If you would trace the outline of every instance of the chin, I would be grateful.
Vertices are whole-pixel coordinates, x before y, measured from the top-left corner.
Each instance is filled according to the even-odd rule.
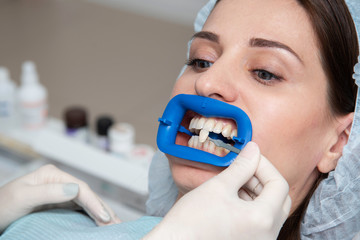
[[[184,194],[192,190],[211,178],[215,176],[225,169],[225,168],[202,163],[198,162],[191,161],[179,158],[166,154],[169,161],[172,174],[175,182],[179,190],[179,194]]]

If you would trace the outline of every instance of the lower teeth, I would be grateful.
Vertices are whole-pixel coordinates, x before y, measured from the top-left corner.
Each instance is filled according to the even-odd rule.
[[[218,156],[224,156],[229,153],[229,150],[226,149],[221,147],[216,146],[213,142],[209,141],[209,139],[206,139],[205,142],[201,143],[199,137],[200,136],[193,135],[188,142],[188,145],[189,147],[205,151]]]

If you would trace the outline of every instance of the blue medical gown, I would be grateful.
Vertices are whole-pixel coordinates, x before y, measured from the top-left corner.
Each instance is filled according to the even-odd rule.
[[[60,239],[73,240],[107,240],[118,239],[125,240],[140,239],[155,227],[163,218],[157,217],[143,217],[135,221],[127,222],[107,226],[97,227],[93,220],[83,213],[61,209],[48,210],[50,211],[33,213],[22,218],[10,225],[0,237],[1,240],[27,240],[31,239],[42,240],[56,240]]]

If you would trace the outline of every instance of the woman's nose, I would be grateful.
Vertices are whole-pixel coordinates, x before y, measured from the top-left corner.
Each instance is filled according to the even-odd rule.
[[[238,95],[238,91],[236,82],[232,77],[230,72],[225,68],[220,65],[216,65],[216,63],[204,72],[200,74],[198,79],[196,79],[195,86],[195,90],[198,95],[212,98],[227,102],[234,102]]]

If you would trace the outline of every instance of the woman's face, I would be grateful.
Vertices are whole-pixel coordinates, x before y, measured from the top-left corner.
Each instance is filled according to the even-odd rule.
[[[329,144],[329,129],[333,127],[327,97],[327,80],[321,65],[315,33],[304,9],[294,0],[223,0],[215,8],[208,19],[201,33],[195,35],[191,47],[189,65],[184,73],[174,86],[172,96],[183,93],[211,97],[239,107],[247,113],[253,125],[253,141],[259,145],[262,154],[272,162],[289,183],[293,207],[297,206],[307,193],[318,175],[317,166],[325,153],[325,149]],[[168,155],[173,177],[179,189],[180,196],[198,186],[206,180],[220,172],[221,168],[178,158]],[[212,120],[204,119],[212,129],[219,123],[217,128],[229,135],[236,127],[232,121],[218,118]],[[177,144],[188,145],[186,138],[178,137]],[[210,152],[209,144],[194,144]],[[218,149],[218,154],[222,154]]]

